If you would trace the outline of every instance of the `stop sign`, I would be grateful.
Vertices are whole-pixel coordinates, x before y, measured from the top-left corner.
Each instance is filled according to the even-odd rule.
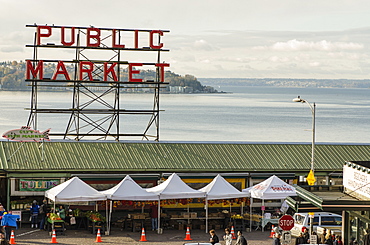
[[[287,231],[291,230],[294,226],[294,218],[293,220],[292,216],[288,215],[283,215],[279,220],[279,227],[283,230]]]

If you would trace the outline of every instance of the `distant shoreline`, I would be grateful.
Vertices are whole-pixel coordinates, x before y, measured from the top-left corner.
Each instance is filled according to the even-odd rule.
[[[250,86],[273,87],[300,88],[341,88],[348,89],[352,88],[369,89],[370,87],[370,79],[361,79],[363,80],[355,79],[299,79],[281,78],[277,79],[271,78],[197,78],[203,84],[215,87],[216,89],[225,86]]]

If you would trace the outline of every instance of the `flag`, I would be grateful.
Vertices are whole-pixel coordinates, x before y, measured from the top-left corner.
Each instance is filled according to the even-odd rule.
[[[314,185],[316,181],[316,178],[315,178],[313,170],[311,169],[307,177],[308,186],[309,185]]]

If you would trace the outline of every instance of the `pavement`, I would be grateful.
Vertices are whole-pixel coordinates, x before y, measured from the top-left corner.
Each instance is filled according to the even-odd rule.
[[[186,230],[164,230],[162,234],[158,234],[154,231],[149,231],[145,232],[145,237],[147,241],[143,242],[139,241],[141,237],[141,232],[132,232],[124,230],[123,231],[117,228],[112,230],[109,236],[102,234],[101,236],[102,244],[128,244],[133,245],[146,244],[157,245],[161,244],[172,245],[183,245],[186,243],[196,243],[209,242],[209,235],[203,230],[194,230],[190,231],[190,235],[191,241],[185,241],[186,235]],[[51,244],[52,238],[49,232],[37,229],[25,228],[21,228],[14,231],[16,244]],[[56,237],[57,243],[69,245],[88,245],[97,244],[96,241],[97,236],[85,230],[67,230],[64,235],[57,233]],[[253,231],[251,232],[242,232],[248,241],[248,245],[272,245],[272,239],[269,231]],[[222,245],[226,244],[221,239],[225,231],[221,230],[216,230],[216,234],[219,236]]]

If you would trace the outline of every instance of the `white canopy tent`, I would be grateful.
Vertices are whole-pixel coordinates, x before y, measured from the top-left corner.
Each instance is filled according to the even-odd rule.
[[[172,199],[195,198],[203,198],[205,197],[205,193],[194,189],[190,187],[184,182],[181,179],[176,173],[173,173],[167,180],[160,184],[154,187],[145,189],[146,191],[157,195],[158,204],[158,228],[159,228],[160,228],[160,200],[168,199]],[[158,234],[160,232],[159,229],[158,230]]]
[[[74,177],[50,189],[45,192],[45,197],[51,199],[54,203],[54,213],[55,211],[55,204],[57,203],[81,202],[92,201],[106,201],[107,197],[77,177]],[[106,207],[106,216],[108,216],[108,210]]]
[[[69,180],[62,183],[50,189],[45,192],[45,196],[55,202],[54,203],[58,202],[60,203],[77,202],[96,201],[100,201],[107,200],[107,197],[77,177],[74,177]]]
[[[105,195],[108,199],[113,200],[124,200],[141,201],[145,201],[158,200],[158,195],[148,192],[139,185],[128,175],[126,175],[126,177],[122,180],[115,186],[110,189],[103,191],[99,192]],[[112,201],[110,201],[110,208],[108,226],[108,235],[110,232],[111,225],[112,207]]]
[[[154,193],[148,192],[144,189],[138,184],[128,175],[126,175],[126,177],[119,183],[115,186],[110,189],[103,191],[99,192],[105,195],[108,199],[115,200],[124,200],[141,201],[145,201],[158,200],[158,195]]]
[[[208,200],[227,199],[237,198],[242,197],[248,197],[251,195],[250,194],[246,192],[242,192],[237,189],[227,181],[219,174],[209,183],[209,184],[198,190],[205,193],[206,193],[206,232],[208,232]]]
[[[279,199],[284,199],[289,196],[297,196],[296,191],[294,187],[288,184],[275,175],[273,175],[264,181],[258,184],[248,188],[241,190],[244,192],[249,192],[251,196],[251,202],[250,209],[251,209],[250,213],[252,213],[252,208],[253,198],[263,199],[262,200],[262,206],[264,206],[264,200]],[[264,210],[262,210],[262,216],[264,216]],[[250,220],[250,224],[252,225],[252,220]],[[262,230],[263,232],[263,227]]]

